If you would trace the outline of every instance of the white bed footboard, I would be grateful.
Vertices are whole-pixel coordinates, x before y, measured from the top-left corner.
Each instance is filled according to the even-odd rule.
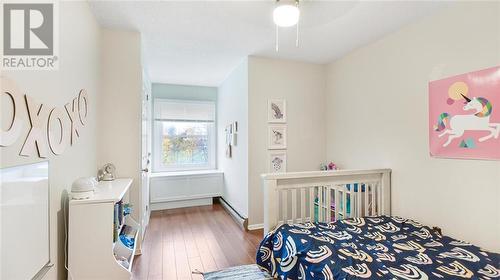
[[[390,215],[390,169],[375,169],[371,170],[350,170],[302,172],[267,174],[262,174],[264,197],[264,230],[265,234],[280,224],[306,222],[328,222],[351,217],[358,217],[380,215]]]

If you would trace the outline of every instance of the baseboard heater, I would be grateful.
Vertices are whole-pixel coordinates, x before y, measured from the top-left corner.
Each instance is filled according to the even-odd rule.
[[[248,218],[245,218],[238,213],[234,208],[221,197],[218,197],[216,198],[222,206],[230,215],[240,227],[241,227],[245,230],[248,231]]]

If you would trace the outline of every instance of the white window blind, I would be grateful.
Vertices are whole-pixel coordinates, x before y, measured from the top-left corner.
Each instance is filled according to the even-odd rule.
[[[156,99],[154,103],[155,106],[154,111],[156,120],[165,120],[188,121],[202,121],[213,122],[215,119],[215,107],[213,102],[193,101],[181,101],[161,99]]]

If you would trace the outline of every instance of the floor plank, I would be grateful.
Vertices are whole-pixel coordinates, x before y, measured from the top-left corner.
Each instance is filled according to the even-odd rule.
[[[163,245],[161,236],[161,232],[157,230],[152,230],[150,235],[151,241],[151,246],[149,252],[150,253],[149,260],[149,264],[148,279],[155,280],[162,279],[162,269],[163,267],[162,262],[157,261],[163,259]]]
[[[133,266],[133,279],[148,280],[202,280],[201,275],[191,273],[195,271],[204,272],[212,271],[232,266],[255,263],[255,255],[262,236],[262,230],[247,232],[241,229],[232,219],[219,203],[209,206],[193,207],[152,212],[150,223],[148,227],[143,245],[142,255],[136,257]]]
[[[190,214],[186,216],[188,221],[191,226],[191,229],[196,246],[199,253],[202,264],[205,271],[213,271],[218,269],[216,263],[207,243],[204,232],[202,222],[200,217],[196,215],[196,209],[192,208],[190,210],[189,208]]]
[[[176,265],[177,279],[186,280],[191,278],[191,271],[189,265],[187,250],[186,246],[186,242],[182,230],[183,224],[185,222],[181,211],[174,213],[172,217],[172,226],[174,229],[174,250]]]

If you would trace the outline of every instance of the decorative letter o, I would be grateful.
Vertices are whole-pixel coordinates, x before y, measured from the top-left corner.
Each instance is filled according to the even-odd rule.
[[[1,77],[0,82],[2,86],[1,90],[1,94],[5,94],[11,99],[13,106],[13,113],[9,128],[5,131],[0,128],[0,146],[7,146],[11,145],[17,141],[24,127],[24,123],[23,120],[20,116],[20,107],[24,104],[23,97],[21,93],[19,93],[18,89],[12,81],[4,77]],[[4,115],[0,117],[5,117]]]
[[[80,121],[80,122],[83,126],[85,125],[88,114],[88,95],[85,89],[83,89],[79,92],[78,99],[78,113]]]
[[[70,136],[68,132],[68,123],[65,117],[66,115],[62,109],[56,107],[56,108],[52,109],[50,113],[47,125],[47,134],[49,146],[51,150],[55,155],[59,155],[63,153],[67,146],[69,141]],[[54,131],[60,130],[60,139],[54,139]]]

